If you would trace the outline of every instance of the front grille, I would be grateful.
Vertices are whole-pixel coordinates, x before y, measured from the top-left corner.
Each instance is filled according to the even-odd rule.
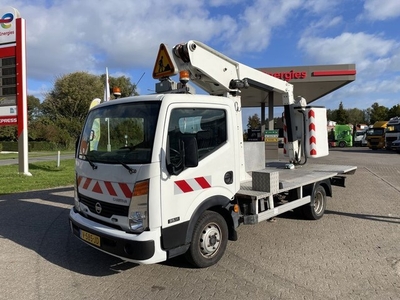
[[[394,137],[386,137],[386,142],[389,143],[390,143],[396,140],[398,138]]]
[[[378,139],[370,139],[370,144],[376,146],[374,145],[378,145],[380,140]]]
[[[117,204],[113,204],[102,201],[101,201],[79,194],[79,199],[83,204],[87,206],[92,213],[99,215],[103,217],[109,218],[113,215],[126,216],[128,216],[129,208],[128,206],[119,205]],[[96,203],[100,204],[102,209],[100,214],[97,213],[95,207]]]

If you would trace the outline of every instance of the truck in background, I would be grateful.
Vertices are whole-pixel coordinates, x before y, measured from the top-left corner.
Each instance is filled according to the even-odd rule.
[[[368,128],[364,128],[366,129],[356,130],[356,132],[354,134],[354,141],[353,145],[356,146],[366,147],[367,145],[367,134]]]
[[[69,215],[71,231],[78,238],[92,247],[125,260],[141,264],[157,263],[182,254],[196,267],[208,267],[218,262],[223,255],[229,240],[238,240],[237,228],[240,224],[254,225],[291,210],[299,211],[310,220],[320,219],[324,215],[328,197],[332,197],[332,185],[345,187],[345,175],[356,172],[356,166],[307,163],[307,158],[316,158],[328,155],[326,108],[308,106],[304,98],[294,99],[292,84],[237,62],[196,40],[174,46],[171,51],[161,43],[152,76],[160,81],[156,84],[156,94],[123,98],[102,103],[89,110],[76,150],[76,181],[74,191],[74,203]],[[284,107],[284,151],[288,161],[265,162],[265,141],[244,143],[242,125],[242,105],[252,106],[254,97],[265,100],[270,92],[276,93],[274,104]],[[210,94],[197,96],[189,85],[189,80]],[[181,81],[177,83],[169,78],[179,72]]]
[[[388,121],[376,121],[373,125],[367,132],[367,144],[369,148],[373,150],[382,149],[385,147],[385,132],[387,125]]]
[[[345,147],[353,147],[353,143],[352,126],[348,125],[335,125],[334,131],[335,133],[335,145],[342,148]]]
[[[387,125],[385,133],[385,146],[387,150],[392,150],[392,144],[395,140],[399,140],[400,138],[400,117],[397,116],[390,119],[387,123]]]

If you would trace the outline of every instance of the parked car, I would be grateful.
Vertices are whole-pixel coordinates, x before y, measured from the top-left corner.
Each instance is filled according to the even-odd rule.
[[[397,151],[395,152],[400,153],[400,139],[396,139],[398,140],[393,141],[391,147],[391,149]]]

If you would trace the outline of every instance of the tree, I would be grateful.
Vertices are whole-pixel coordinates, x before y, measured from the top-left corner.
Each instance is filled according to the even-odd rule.
[[[396,116],[400,117],[400,105],[398,104],[394,106],[388,110],[388,117],[389,119],[393,117],[397,117]]]
[[[368,111],[370,118],[370,123],[373,124],[377,121],[384,121],[389,120],[388,113],[388,108],[382,106],[375,102],[368,110]]]
[[[343,106],[342,102],[340,102],[339,107],[338,111],[337,109],[336,122],[339,124],[345,124],[349,123],[348,120],[348,115],[346,111]]]
[[[126,97],[134,95],[138,95],[138,94],[136,90],[136,85],[131,83],[130,79],[124,76],[121,76],[116,78],[114,77],[109,77],[110,95],[112,100],[113,99],[115,98],[112,93],[113,86],[114,87],[118,87],[120,88],[121,96],[119,97]],[[105,83],[105,74],[104,74],[102,75],[101,76],[101,81]]]
[[[327,109],[327,120],[330,121],[336,121],[337,110],[335,110]]]
[[[366,117],[365,119],[366,112],[365,110],[361,110],[357,108],[352,108],[354,109],[348,109],[347,112],[348,120],[347,118],[348,123],[353,124],[365,124],[366,122]]]
[[[253,116],[249,116],[248,118],[248,122],[247,127],[250,129],[256,129],[260,127],[261,125],[261,121],[258,115],[259,114],[254,114]]]
[[[17,139],[18,131],[17,126],[0,126],[0,141],[17,141]]]
[[[96,98],[103,100],[105,83],[105,74],[98,76],[90,74],[86,72],[75,72],[56,78],[53,89],[46,95],[41,107],[41,116],[37,121],[43,121],[51,128],[53,133],[49,137],[39,124],[32,124],[32,128],[39,131],[31,136],[37,138],[64,144],[65,145],[71,145],[79,135],[88,111],[91,101]],[[117,86],[120,88],[122,97],[136,95],[136,86],[130,82],[129,78],[122,76],[117,78],[109,77],[109,82],[110,88]],[[115,97],[110,93],[111,99]]]
[[[35,97],[36,96],[28,95],[27,98],[27,102],[28,118],[28,122],[40,116],[41,114],[41,106],[40,99]]]
[[[54,121],[62,119],[66,119],[73,121],[82,122],[86,116],[91,101],[95,98],[103,98],[104,90],[104,84],[100,79],[100,77],[84,72],[76,72],[58,77],[55,82],[53,90],[47,94],[42,105],[44,114]]]

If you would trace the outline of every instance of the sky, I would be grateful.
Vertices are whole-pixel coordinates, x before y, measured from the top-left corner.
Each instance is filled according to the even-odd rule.
[[[12,6],[17,9],[26,21],[27,31],[27,74],[28,94],[43,99],[45,94],[51,90],[56,79],[60,76],[78,71],[85,71],[97,75],[104,74],[107,66],[110,76],[116,77],[124,75],[137,85],[139,94],[153,93],[156,81],[151,77],[160,43],[165,43],[171,48],[176,44],[194,40],[200,41],[239,62],[255,68],[355,63],[357,72],[355,81],[313,103],[337,110],[341,101],[345,109],[355,108],[366,109],[376,102],[389,108],[400,103],[400,0],[202,0],[117,0],[15,0],[11,2],[0,0],[0,7]]]

